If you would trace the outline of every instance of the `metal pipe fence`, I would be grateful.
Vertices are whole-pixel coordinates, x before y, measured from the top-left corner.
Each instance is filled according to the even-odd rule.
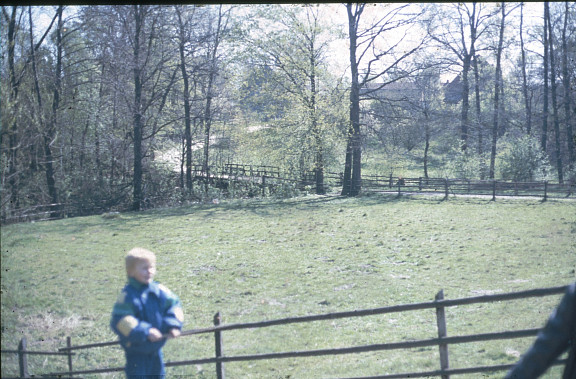
[[[330,356],[437,346],[440,354],[439,370],[401,373],[369,377],[373,378],[438,377],[449,379],[450,375],[463,374],[473,374],[506,370],[513,366],[509,364],[460,368],[451,368],[449,362],[449,346],[473,342],[510,339],[536,336],[540,329],[526,329],[455,336],[448,336],[445,309],[449,307],[482,303],[489,303],[554,295],[564,293],[567,286],[555,287],[500,294],[485,295],[458,299],[445,299],[442,290],[436,294],[434,301],[428,302],[396,305],[378,308],[339,312],[235,324],[221,324],[221,313],[215,314],[213,327],[183,331],[181,337],[208,333],[214,335],[214,356],[197,359],[172,362],[167,362],[166,367],[185,366],[204,364],[215,364],[217,377],[221,379],[225,378],[225,363],[320,356]],[[414,311],[434,308],[436,312],[437,337],[404,342],[384,343],[336,348],[229,356],[225,354],[223,344],[224,332],[243,329],[259,329],[277,326],[326,320],[345,319],[368,316]],[[123,371],[123,367],[110,367],[85,370],[74,370],[72,360],[75,351],[117,345],[119,341],[114,341],[73,346],[68,336],[66,347],[60,348],[58,352],[49,352],[27,351],[25,338],[17,350],[2,350],[2,353],[14,353],[19,355],[20,374],[19,378],[29,378],[26,357],[33,354],[60,355],[68,357],[68,371],[44,374],[43,377],[76,378],[80,375],[97,374]],[[565,361],[559,360],[554,364],[561,364]]]

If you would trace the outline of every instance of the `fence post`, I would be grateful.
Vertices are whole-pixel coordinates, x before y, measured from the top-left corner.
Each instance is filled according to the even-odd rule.
[[[437,324],[438,330],[438,336],[440,339],[446,337],[447,333],[445,313],[445,308],[441,306],[436,307]],[[447,344],[439,343],[440,362],[440,366],[441,370],[445,370],[449,368],[449,362],[448,349]],[[435,295],[435,300],[438,301],[443,300],[444,298],[443,290],[441,290]],[[441,376],[442,379],[449,379],[449,375],[446,374]]]
[[[73,368],[72,363],[72,351],[70,348],[72,347],[71,338],[69,335],[67,338],[67,345],[68,351],[67,349],[68,355],[68,366],[70,374],[70,377],[72,377]]]
[[[217,330],[214,335],[215,335],[215,354],[216,358],[221,358],[223,355],[223,349],[221,332]],[[224,368],[222,362],[218,361],[216,364],[216,371],[217,379],[224,379]],[[219,311],[214,316],[214,326],[219,326],[221,321],[221,316]]]
[[[27,378],[29,377],[27,365],[27,357],[26,352],[27,342],[25,337],[23,337],[20,341],[18,346],[19,368],[20,374],[20,378]]]
[[[449,185],[448,178],[444,178],[445,190],[445,196],[444,200],[448,200],[449,194]]]
[[[548,187],[548,183],[547,179],[544,183],[544,196],[543,201],[547,201],[547,191]]]

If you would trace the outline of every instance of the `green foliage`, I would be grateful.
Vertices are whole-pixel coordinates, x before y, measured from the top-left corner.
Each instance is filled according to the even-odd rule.
[[[238,87],[238,96],[245,100],[241,106],[245,118],[252,121],[248,128],[250,133],[243,142],[252,150],[251,164],[275,165],[289,171],[304,173],[312,170],[318,166],[326,167],[332,165],[339,150],[332,149],[335,139],[334,135],[341,123],[340,106],[335,106],[341,95],[337,89],[339,82],[329,71],[326,59],[328,43],[332,37],[329,27],[324,25],[317,8],[286,5],[271,5],[255,8],[251,22],[252,28],[245,56],[251,64],[240,71],[243,78]]]
[[[551,179],[553,171],[546,155],[540,148],[538,140],[534,137],[526,135],[515,136],[507,135],[499,141],[500,146],[498,157],[500,161],[500,171],[503,178],[518,181],[547,180]]]
[[[469,179],[485,179],[487,175],[489,164],[489,157],[486,153],[481,155],[469,148],[463,151],[460,145],[456,148],[453,148],[451,152],[448,156],[448,160],[446,163],[446,168],[445,177]]]
[[[143,6],[146,16],[141,37],[142,90],[144,190],[149,206],[163,206],[232,195],[242,198],[251,193],[279,196],[273,191],[236,188],[226,194],[212,187],[207,192],[199,186],[184,194],[177,191],[173,172],[146,162],[152,155],[163,156],[170,149],[178,167],[183,156],[184,124],[184,76],[181,71],[178,41],[183,43],[191,108],[192,165],[204,164],[205,127],[211,124],[209,166],[224,162],[277,166],[296,173],[308,172],[319,166],[330,172],[343,172],[349,113],[349,89],[347,35],[345,5],[339,4],[306,6],[273,4],[240,6],[181,6],[183,29],[176,27],[176,7]],[[14,63],[8,61],[10,49],[2,49],[2,80],[0,165],[2,192],[2,217],[9,217],[22,209],[51,202],[46,177],[45,145],[51,146],[59,202],[82,203],[85,210],[101,207],[127,209],[133,192],[134,140],[135,81],[133,61],[134,6],[67,7],[64,19],[62,88],[53,141],[45,141],[45,127],[51,116],[56,63],[54,29],[36,50],[37,84],[32,71],[30,45],[39,43],[39,35],[29,36],[27,7],[5,8],[6,21],[15,10]],[[380,74],[369,86],[389,85],[374,95],[382,97],[380,104],[362,100],[362,169],[364,174],[423,176],[424,139],[429,138],[428,164],[429,176],[458,176],[481,178],[486,176],[485,157],[451,149],[457,143],[462,105],[443,103],[444,82],[457,76],[441,64],[451,49],[423,45],[401,68],[386,70],[384,60],[370,64]],[[519,147],[509,138],[499,142],[497,167],[503,178],[547,178],[545,156],[538,157],[523,141]],[[475,82],[471,73],[469,148],[477,148],[481,131],[486,145],[488,116],[491,112],[492,67],[486,53],[479,51],[481,115],[475,115],[473,86]],[[517,134],[525,116],[520,70],[505,78],[504,95],[506,117],[502,127]],[[467,7],[432,5],[429,15],[446,15],[437,20],[451,31],[461,21],[453,11]],[[529,95],[535,99],[540,91],[538,57],[529,52]],[[41,31],[40,13],[50,16],[55,8],[32,8],[33,29]],[[8,47],[9,22],[0,23],[2,42]],[[532,130],[540,116],[540,102],[534,99]],[[373,47],[381,48],[402,35],[391,33],[392,41],[386,38]],[[559,20],[566,8],[559,5],[551,9]],[[370,28],[377,19],[363,17],[362,27]],[[277,191],[286,195],[298,192],[290,185]],[[399,19],[391,16],[379,19],[394,26]],[[413,37],[421,25],[415,20],[411,25]],[[392,5],[376,5],[381,11],[392,11]],[[43,100],[41,107],[36,96],[36,83]],[[208,59],[218,44],[215,61]],[[205,111],[208,99],[212,100],[210,113]],[[18,91],[11,87],[17,78]],[[564,143],[561,154],[568,156]],[[574,38],[569,34],[568,47]]]
[[[283,94],[282,88],[270,78],[274,74],[273,70],[268,66],[255,65],[250,67],[243,82],[239,85],[238,94],[240,101],[239,106],[242,111],[250,116],[250,119],[259,122],[266,122],[284,117],[286,111],[290,108],[290,104]]]
[[[274,198],[283,199],[295,197],[301,194],[297,187],[294,183],[286,182],[282,182],[273,193]]]

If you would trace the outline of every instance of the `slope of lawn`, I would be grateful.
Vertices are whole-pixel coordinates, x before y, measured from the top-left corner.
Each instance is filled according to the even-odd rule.
[[[448,299],[565,285],[576,279],[576,202],[564,201],[510,200],[414,198],[373,195],[356,198],[310,196],[287,200],[248,200],[124,214],[108,219],[98,216],[2,226],[2,349],[15,349],[21,337],[26,337],[30,350],[54,350],[65,345],[65,336],[71,336],[74,345],[115,340],[108,326],[110,310],[125,280],[123,258],[127,250],[139,245],[158,253],[158,280],[180,295],[187,318],[185,329],[211,327],[214,314],[220,310],[224,323],[238,323],[430,301],[441,288]],[[223,333],[225,356],[342,347],[436,337],[436,323],[434,310],[419,311]],[[439,368],[437,347],[342,356],[231,363],[224,365],[229,378],[271,378],[350,377],[435,369]],[[447,308],[448,336],[540,327],[560,297],[550,297]],[[532,338],[450,345],[450,367],[514,363],[530,343]],[[205,334],[170,341],[165,348],[166,361],[212,357],[214,336]],[[73,361],[76,369],[124,365],[120,348],[110,347],[78,352]],[[30,373],[35,374],[66,370],[66,358],[29,356]],[[190,377],[215,377],[213,364],[169,369],[168,374]],[[18,369],[16,356],[2,353],[2,376],[16,375]],[[558,376],[561,368],[555,368],[548,377]],[[119,373],[94,377],[123,377]]]

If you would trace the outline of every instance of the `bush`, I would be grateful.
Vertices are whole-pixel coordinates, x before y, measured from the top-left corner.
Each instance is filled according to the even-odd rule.
[[[535,137],[524,135],[514,137],[507,135],[501,139],[498,158],[500,162],[500,173],[503,178],[519,181],[548,180],[552,171],[550,164],[546,155],[540,148],[538,140]]]
[[[484,179],[487,175],[489,165],[488,164],[488,157],[484,154],[481,155],[469,148],[463,151],[460,146],[452,149],[448,156],[449,161],[445,164],[446,168],[445,177],[453,177],[467,179]]]

